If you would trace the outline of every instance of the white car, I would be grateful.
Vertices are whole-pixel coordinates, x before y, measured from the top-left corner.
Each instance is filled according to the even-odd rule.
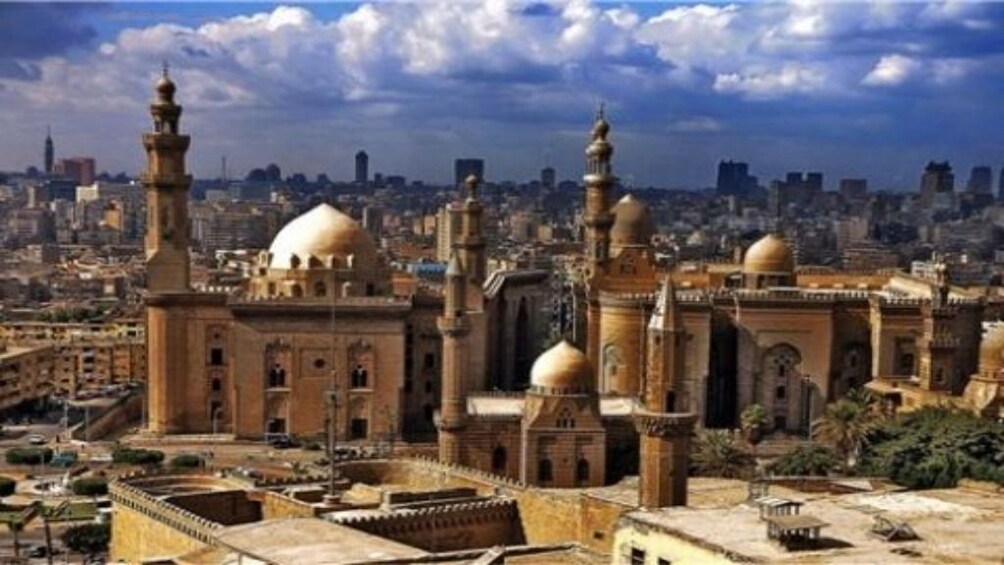
[[[47,439],[43,435],[37,434],[32,434],[27,437],[28,444],[39,446],[40,445],[44,445],[47,443]]]

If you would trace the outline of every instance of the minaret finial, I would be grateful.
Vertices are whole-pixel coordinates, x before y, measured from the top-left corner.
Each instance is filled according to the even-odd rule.
[[[51,125],[48,125],[47,123],[47,138],[51,138]]]
[[[162,76],[165,78],[169,78],[169,64],[168,62],[165,58],[162,62]]]
[[[480,179],[476,175],[472,173],[467,176],[464,181],[467,187],[468,191],[468,195],[467,195],[469,199],[477,199],[477,189]]]
[[[600,101],[596,115],[596,119],[599,120],[603,120],[605,117],[605,102]]]

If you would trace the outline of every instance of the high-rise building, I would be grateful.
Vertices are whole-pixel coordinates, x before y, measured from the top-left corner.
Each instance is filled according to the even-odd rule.
[[[543,189],[552,189],[555,187],[556,179],[556,173],[554,168],[547,166],[542,169],[540,173],[540,182]]]
[[[73,180],[79,185],[90,185],[94,183],[95,177],[95,159],[88,157],[73,157],[75,158],[62,159],[55,165],[55,173],[60,176]]]
[[[459,158],[455,160],[454,170],[455,172],[455,186],[461,186],[469,175],[473,175],[479,179],[484,179],[484,160],[476,158]]]
[[[920,191],[921,204],[929,208],[933,206],[937,200],[942,200],[945,195],[951,195],[954,191],[954,177],[949,161],[941,162],[929,161],[922,176]]]
[[[972,193],[981,194],[988,194],[992,192],[993,175],[992,168],[988,166],[974,166],[971,171],[969,180],[967,184],[967,190]]]
[[[716,188],[716,192],[721,195],[728,195],[747,196],[757,187],[757,178],[753,176],[749,175],[749,168],[747,163],[743,162],[725,161],[719,161]]]
[[[363,185],[368,184],[368,154],[364,151],[359,151],[355,156],[355,183]]]
[[[47,127],[47,134],[44,147],[44,169],[46,174],[50,176],[53,172],[54,160],[54,145],[51,136],[51,129]]]
[[[867,195],[868,189],[868,183],[867,179],[849,179],[845,178],[840,180],[839,187],[839,194],[845,199],[850,200],[863,198]]]

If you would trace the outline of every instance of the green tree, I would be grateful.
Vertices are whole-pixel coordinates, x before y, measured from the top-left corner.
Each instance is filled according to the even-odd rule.
[[[740,426],[745,440],[752,445],[755,446],[761,441],[763,429],[768,424],[768,418],[766,410],[762,405],[754,403],[743,410],[740,416]]]
[[[165,458],[165,454],[161,451],[153,450],[118,447],[113,452],[113,462],[118,463],[137,465],[152,466],[161,464]]]
[[[5,455],[5,459],[8,464],[15,465],[36,465],[50,462],[53,456],[53,451],[48,448],[14,448],[7,450]]]
[[[198,454],[180,454],[171,459],[170,466],[177,468],[195,468],[203,465],[203,459]]]
[[[87,555],[92,555],[102,553],[107,551],[111,536],[110,527],[106,524],[86,524],[68,528],[63,534],[61,538],[65,546],[71,550]]]
[[[879,416],[869,405],[844,398],[826,406],[823,417],[813,423],[814,437],[823,442],[832,445],[841,459],[845,471],[852,469],[860,453],[862,446],[868,441],[869,435],[879,425]]]
[[[799,446],[786,453],[770,465],[770,471],[775,474],[785,476],[826,476],[832,471],[840,467],[840,462],[832,450],[822,445],[814,444]]]
[[[753,456],[742,448],[732,432],[721,430],[704,430],[699,435],[695,447],[693,457],[693,464],[699,475],[726,478],[741,478],[751,476],[755,462]]]
[[[0,500],[6,497],[10,496],[14,494],[16,490],[17,481],[9,477],[4,476],[0,476]]]
[[[106,495],[108,492],[108,483],[106,478],[100,477],[88,477],[75,480],[72,484],[73,493],[79,496],[87,496],[94,497]]]

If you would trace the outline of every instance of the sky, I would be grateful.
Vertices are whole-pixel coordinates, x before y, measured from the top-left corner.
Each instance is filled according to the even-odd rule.
[[[355,151],[367,150],[371,171],[434,182],[450,182],[454,157],[483,157],[488,180],[531,180],[545,164],[556,167],[559,179],[581,177],[588,134],[596,107],[603,102],[611,125],[615,172],[627,185],[690,188],[713,186],[718,159],[744,160],[763,183],[790,170],[822,170],[831,189],[843,177],[868,177],[874,189],[915,189],[927,160],[952,160],[958,184],[964,184],[973,165],[1004,166],[1004,3],[936,2],[609,3],[580,0],[541,2],[488,1],[271,4],[267,3],[0,3],[0,170],[41,166],[44,131],[51,124],[58,157],[93,155],[101,171],[138,173],[146,164],[139,136],[150,128],[148,105],[163,61],[168,61],[183,109],[182,129],[194,137],[187,163],[197,177],[218,177],[223,155],[233,177],[275,161],[284,171],[351,179]]]

